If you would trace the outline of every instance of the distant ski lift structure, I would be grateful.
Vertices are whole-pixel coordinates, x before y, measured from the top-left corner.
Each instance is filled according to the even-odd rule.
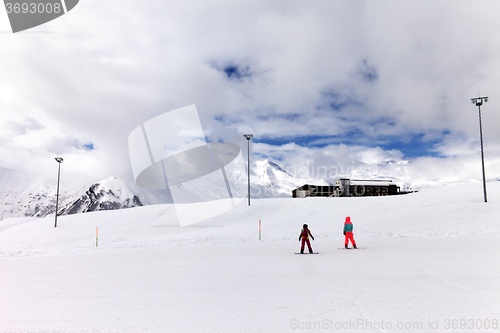
[[[411,191],[401,191],[399,186],[393,183],[392,180],[353,180],[345,178],[335,180],[335,186],[329,185],[324,186],[320,185],[314,185],[306,184],[297,188],[292,191],[292,198],[318,197],[349,197],[372,196],[383,196],[405,194],[413,192]]]

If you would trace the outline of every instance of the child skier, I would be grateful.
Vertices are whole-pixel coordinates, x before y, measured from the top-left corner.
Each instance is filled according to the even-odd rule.
[[[348,241],[350,240],[352,244],[355,249],[357,248],[353,236],[353,226],[352,224],[349,216],[347,216],[345,220],[343,231],[343,233],[345,236],[345,248],[348,249]]]
[[[304,253],[305,242],[306,242],[310,253],[313,253],[312,247],[311,247],[309,239],[309,235],[314,241],[314,238],[309,229],[307,224],[305,224],[304,223],[303,228],[299,237],[299,241],[302,240],[301,251],[300,253]]]

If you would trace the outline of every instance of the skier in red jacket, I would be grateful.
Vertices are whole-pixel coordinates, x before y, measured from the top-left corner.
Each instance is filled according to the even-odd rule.
[[[314,241],[314,238],[309,229],[307,224],[305,224],[304,223],[303,228],[299,237],[299,241],[302,240],[301,251],[300,253],[304,253],[305,242],[306,242],[310,253],[313,253],[312,247],[311,247],[309,239],[309,235]]]
[[[347,250],[349,240],[350,240],[354,248],[357,249],[355,240],[354,242],[353,233],[353,226],[352,224],[349,216],[347,216],[344,225],[343,233],[345,236],[345,247]]]

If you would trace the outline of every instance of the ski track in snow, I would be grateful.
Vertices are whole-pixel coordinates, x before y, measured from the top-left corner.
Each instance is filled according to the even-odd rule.
[[[424,269],[423,271],[427,274],[433,277],[446,284],[450,285],[459,289],[461,289],[475,292],[476,293],[480,293],[485,295],[492,296],[494,295],[494,293],[486,292],[468,287],[462,284],[445,279],[441,276],[440,276],[429,269]]]
[[[387,214],[391,217],[392,221],[393,222],[395,226],[399,226],[399,224],[392,214],[389,208],[385,208]]]

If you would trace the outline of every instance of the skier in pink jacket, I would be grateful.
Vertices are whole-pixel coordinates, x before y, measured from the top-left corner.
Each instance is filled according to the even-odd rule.
[[[351,220],[349,216],[347,216],[344,225],[343,233],[345,236],[345,247],[347,250],[349,240],[350,240],[355,250],[357,248],[356,243],[354,240],[353,235],[353,226],[351,222]]]

